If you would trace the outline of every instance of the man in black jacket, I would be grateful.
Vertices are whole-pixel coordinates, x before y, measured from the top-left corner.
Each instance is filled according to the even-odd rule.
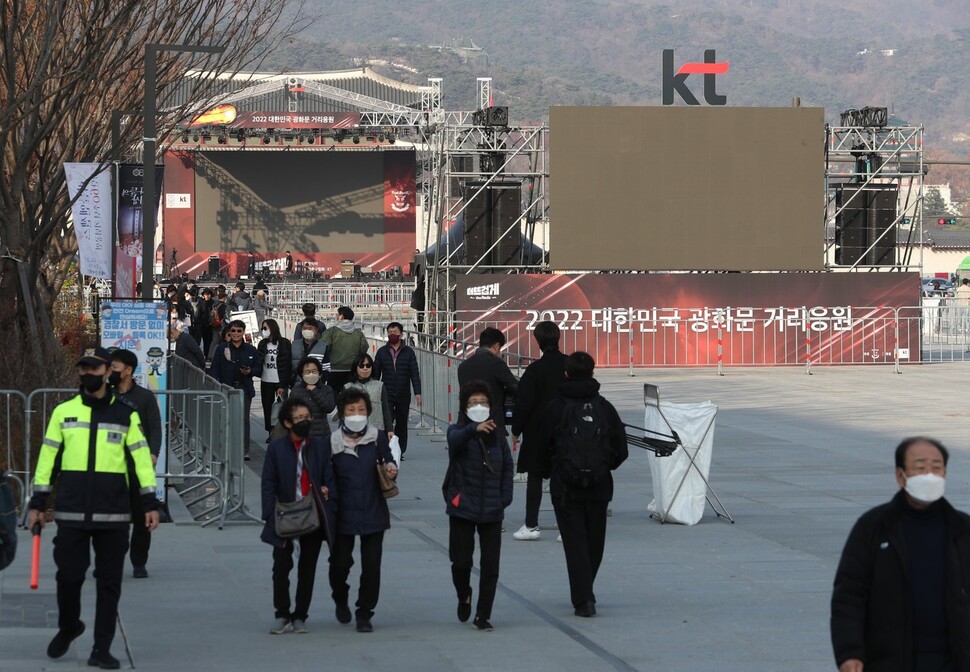
[[[153,465],[157,465],[162,441],[162,429],[159,405],[154,393],[150,390],[140,386],[134,379],[133,375],[138,365],[138,359],[134,352],[126,349],[119,349],[111,352],[109,381],[119,399],[134,408],[138,413],[149,448]],[[136,499],[132,500],[133,521],[130,545],[130,560],[133,565],[133,578],[148,578],[146,567],[151,541],[151,534],[139,519],[141,515],[140,502]]]
[[[472,380],[481,380],[489,385],[492,402],[489,418],[496,422],[496,435],[503,438],[508,436],[505,425],[505,414],[504,410],[507,399],[514,398],[517,393],[518,383],[507,365],[499,355],[506,341],[504,334],[496,328],[488,327],[480,333],[479,346],[473,355],[460,364],[457,371],[459,386],[463,387]]]
[[[419,409],[422,403],[420,374],[416,355],[413,349],[402,341],[403,325],[398,322],[390,322],[386,329],[388,343],[377,350],[374,357],[374,368],[372,374],[374,379],[383,381],[390,405],[394,423],[393,434],[398,437],[402,456],[406,452],[408,436],[408,420],[412,387],[414,392],[416,403]]]
[[[970,670],[970,605],[966,599],[970,584],[970,516],[953,508],[943,497],[948,452],[940,442],[923,436],[905,439],[895,450],[896,479],[900,489],[891,501],[866,512],[850,531],[835,578],[831,611],[831,633],[836,662],[841,672],[941,672]]]
[[[512,426],[512,433],[515,438],[524,434],[524,440],[520,446],[516,472],[528,474],[526,494],[525,525],[513,534],[515,540],[538,540],[541,536],[538,520],[539,509],[541,504],[543,479],[549,477],[550,465],[544,462],[545,453],[544,447],[548,440],[546,429],[542,422],[543,412],[548,404],[558,396],[560,385],[564,379],[564,373],[566,356],[559,350],[560,329],[553,321],[543,321],[536,324],[534,335],[543,357],[528,366],[520,379]]]
[[[566,358],[565,369],[566,378],[560,387],[560,395],[547,406],[543,416],[543,423],[549,428],[546,459],[552,466],[550,492],[563,545],[575,616],[590,617],[596,614],[593,585],[604,554],[608,505],[613,496],[613,482],[611,473],[627,459],[628,451],[624,426],[614,406],[599,394],[600,385],[593,377],[595,362],[587,352],[574,352]],[[563,426],[566,417],[571,417],[576,406],[589,413],[587,418],[603,439],[599,444],[589,441],[584,447],[596,447],[601,453],[583,455],[584,463],[589,464],[601,459],[605,473],[597,480],[585,479],[578,485],[572,478],[571,461],[567,455],[575,446],[567,446],[568,433]]]

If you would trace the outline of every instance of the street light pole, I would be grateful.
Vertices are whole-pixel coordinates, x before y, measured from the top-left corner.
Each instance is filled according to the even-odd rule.
[[[153,288],[155,247],[154,241],[156,225],[157,211],[155,204],[155,157],[157,144],[156,131],[156,87],[157,53],[163,51],[172,51],[217,54],[225,52],[225,46],[171,45],[151,43],[145,45],[145,85],[143,109],[144,130],[143,145],[143,165],[144,183],[142,208],[143,218],[143,246],[142,299],[151,301]]]

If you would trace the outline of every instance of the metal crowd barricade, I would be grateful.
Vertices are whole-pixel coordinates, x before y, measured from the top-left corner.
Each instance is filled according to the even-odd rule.
[[[24,503],[23,511],[26,511],[27,494],[30,481],[30,464],[29,445],[25,428],[28,403],[27,396],[19,390],[0,390],[0,403],[2,407],[0,419],[0,430],[3,434],[6,447],[6,453],[5,462],[9,477],[16,481],[19,487],[18,500]]]
[[[173,396],[169,414],[175,449],[173,455],[201,482],[179,492],[184,498],[197,490],[204,490],[185,502],[189,508],[217,495],[210,490],[205,490],[206,480],[218,485],[218,503],[192,516],[198,520],[219,511],[219,516],[202,521],[203,528],[217,521],[222,530],[230,515],[237,513],[254,522],[263,522],[245,506],[244,423],[250,420],[244,417],[243,391],[221,384],[184,359],[171,354],[168,361],[169,391]]]
[[[920,306],[901,307],[896,310],[896,319],[900,342],[909,343],[909,352],[897,353],[897,372],[901,363],[920,361],[924,363],[970,361],[970,307],[940,300],[930,297]]]
[[[278,309],[290,309],[298,311],[304,303],[314,303],[317,307],[317,317],[322,318],[325,311],[333,312],[340,306],[346,305],[355,309],[382,306],[402,305],[409,306],[414,288],[413,282],[383,282],[363,283],[344,281],[340,282],[271,284],[269,296],[270,300]]]

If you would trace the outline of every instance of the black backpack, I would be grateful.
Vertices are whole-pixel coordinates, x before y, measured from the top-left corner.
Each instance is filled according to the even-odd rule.
[[[553,470],[564,485],[579,488],[591,488],[608,480],[613,460],[609,432],[608,416],[603,400],[599,397],[585,400],[569,400],[565,402],[560,422],[556,429]]]

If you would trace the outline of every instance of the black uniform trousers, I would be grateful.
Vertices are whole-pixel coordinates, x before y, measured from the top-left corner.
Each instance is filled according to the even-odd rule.
[[[449,546],[449,555],[452,565],[452,577],[459,601],[463,601],[468,598],[475,543],[475,532],[478,531],[480,546],[480,575],[476,616],[486,620],[490,619],[499,576],[502,522],[480,523],[450,515]]]
[[[552,497],[557,522],[563,545],[570,587],[571,601],[575,608],[587,602],[595,602],[593,585],[604,554],[607,520],[608,500],[580,500],[559,496]]]
[[[97,593],[94,637],[94,649],[109,652],[115,633],[118,605],[120,598],[125,557],[128,550],[128,527],[100,529],[87,529],[59,524],[54,541],[54,560],[57,567],[56,574],[59,630],[71,632],[77,629],[81,612],[81,591],[90,562],[90,549],[93,544],[95,555],[95,576]]]
[[[273,547],[273,598],[276,618],[283,618],[289,620],[307,620],[314,586],[317,563],[325,537],[324,529],[320,528],[316,531],[287,541],[285,547]],[[293,567],[294,542],[301,544],[297,569],[297,581],[295,609],[291,611],[289,575]]]
[[[527,477],[526,499],[525,510],[525,526],[529,528],[535,528],[539,526],[538,517],[543,491],[543,478],[540,473],[532,472],[528,472]]]
[[[357,618],[363,617],[368,619],[372,616],[379,598],[381,575],[382,547],[384,530],[373,534],[360,536],[360,550],[361,572],[356,609]],[[337,534],[331,551],[329,577],[333,599],[336,605],[347,605],[349,597],[349,586],[347,582],[350,570],[354,564],[353,553],[356,537],[352,535]]]
[[[402,454],[406,452],[408,437],[408,421],[410,409],[410,397],[395,397],[389,396],[389,402],[394,425],[393,430],[394,434],[398,437]]]
[[[133,567],[143,566],[147,564],[151,541],[151,534],[145,525],[144,513],[140,496],[136,489],[131,489],[130,494],[130,504],[132,512],[132,525],[130,541],[130,560]]]

